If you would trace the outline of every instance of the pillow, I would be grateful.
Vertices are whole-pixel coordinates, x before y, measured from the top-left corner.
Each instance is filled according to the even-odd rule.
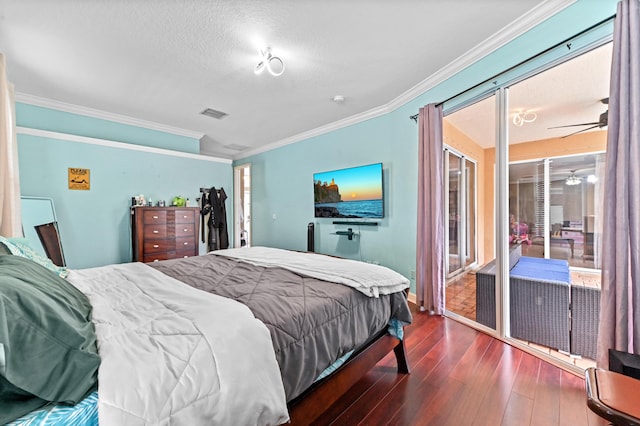
[[[10,250],[7,247],[7,246],[1,243],[0,244],[0,255],[10,255],[12,254]]]
[[[4,245],[13,255],[27,258],[32,260],[57,274],[63,278],[67,277],[68,272],[66,267],[60,267],[56,265],[49,259],[39,254],[30,247],[29,242],[26,238],[7,238],[0,236],[0,245]]]
[[[100,360],[97,350],[95,330],[91,320],[92,307],[86,296],[68,282],[31,260],[18,256],[0,256],[0,424],[5,424],[51,402],[56,403],[76,404],[97,387],[97,373]]]

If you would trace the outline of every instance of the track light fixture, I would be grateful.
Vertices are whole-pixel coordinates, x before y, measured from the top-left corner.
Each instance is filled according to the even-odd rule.
[[[259,50],[261,57],[253,72],[257,75],[262,73],[266,68],[272,76],[279,76],[283,74],[285,67],[284,61],[280,57],[272,55],[270,47],[266,47]]]

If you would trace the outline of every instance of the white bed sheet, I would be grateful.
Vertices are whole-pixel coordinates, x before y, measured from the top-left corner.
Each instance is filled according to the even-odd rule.
[[[208,253],[239,259],[254,264],[267,267],[280,267],[307,276],[352,287],[370,297],[377,297],[381,294],[390,294],[408,289],[410,283],[407,278],[386,267],[353,260],[320,255],[313,253],[298,252],[274,248],[257,246],[218,250]]]
[[[99,420],[101,425],[185,425],[208,424],[268,425],[288,422],[288,416],[284,390],[269,333],[263,323],[256,319],[247,307],[237,302],[192,288],[141,263],[133,263],[71,271],[67,279],[88,296],[92,304],[99,351],[102,361],[99,372]]]

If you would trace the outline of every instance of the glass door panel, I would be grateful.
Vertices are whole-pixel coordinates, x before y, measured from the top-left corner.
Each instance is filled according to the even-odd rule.
[[[445,180],[445,203],[447,223],[445,234],[447,251],[445,258],[447,274],[445,300],[447,314],[454,315],[495,329],[496,320],[495,297],[496,281],[495,277],[494,210],[495,97],[491,96],[446,116],[443,121],[443,135],[446,148],[444,158]]]
[[[250,164],[243,165],[234,167],[234,230],[235,234],[234,239],[234,247],[242,247],[251,245],[251,238],[252,234],[251,229],[251,168]]]
[[[465,203],[466,209],[466,217],[465,224],[466,230],[465,234],[467,238],[465,242],[465,266],[468,267],[476,263],[476,177],[476,166],[474,162],[464,159],[464,166],[466,182]]]
[[[530,161],[511,164],[509,168],[509,242],[510,248],[520,244],[523,255],[540,258],[545,258],[545,244],[547,239],[545,229],[545,205],[546,189],[544,175],[545,161]]]
[[[447,163],[447,174],[448,178],[446,195],[448,212],[447,216],[448,220],[448,257],[447,277],[450,277],[460,272],[463,266],[462,257],[463,249],[461,246],[460,241],[463,236],[461,228],[462,224],[461,220],[462,214],[462,205],[461,200],[463,191],[462,182],[462,173],[461,168],[462,158],[446,150],[445,156]]]
[[[597,124],[606,114],[609,83],[609,66],[611,59],[611,45],[607,44],[511,86],[508,90],[509,196],[509,277],[505,282],[508,298],[505,303],[507,337],[511,337],[564,361],[572,359],[565,354],[573,354],[585,358],[594,357],[598,321],[585,320],[579,311],[591,303],[585,295],[598,288],[600,279],[597,269],[598,224],[601,220],[602,196],[601,183],[607,136],[606,127]],[[591,313],[596,311],[595,305],[589,308]]]

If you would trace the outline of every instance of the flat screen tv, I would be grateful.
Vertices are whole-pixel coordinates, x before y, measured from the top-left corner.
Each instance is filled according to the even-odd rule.
[[[383,180],[382,163],[371,164],[319,173],[314,173],[314,194],[315,218],[384,218],[383,191]]]

